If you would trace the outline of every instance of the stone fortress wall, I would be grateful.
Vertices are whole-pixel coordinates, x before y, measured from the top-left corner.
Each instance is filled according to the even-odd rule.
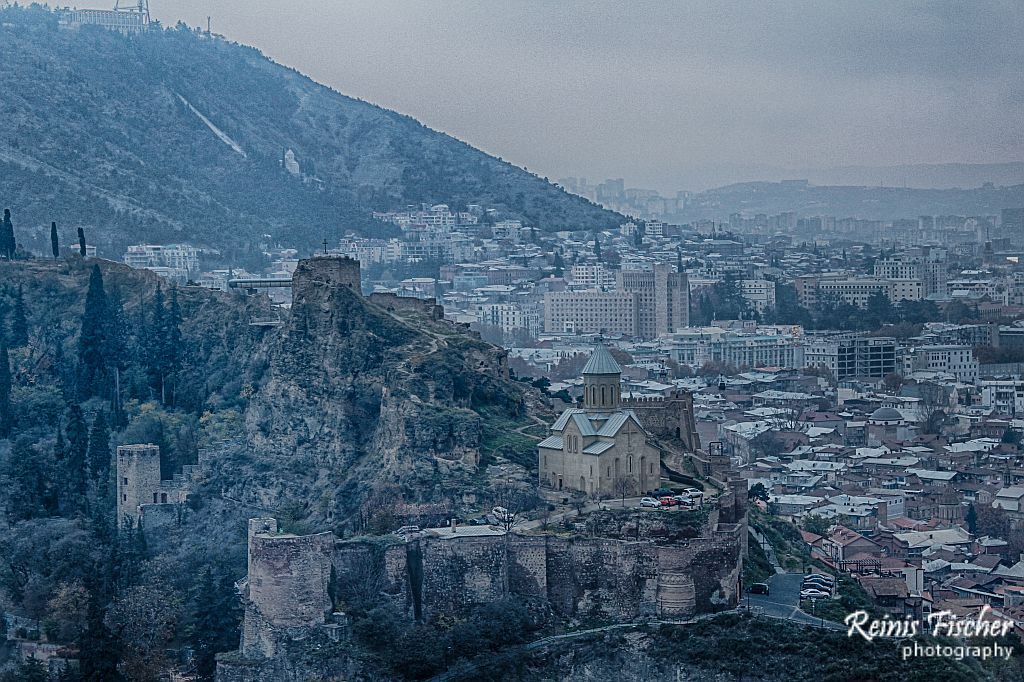
[[[700,450],[700,442],[695,423],[692,394],[686,391],[673,391],[669,396],[645,396],[622,398],[622,408],[634,411],[647,431],[657,439],[670,441],[674,439],[681,441],[687,453]]]
[[[280,534],[273,518],[250,520],[246,609],[240,650],[220,660],[217,680],[254,680],[278,664],[274,659],[288,642],[306,638],[313,632],[336,628],[331,595],[346,588],[359,592],[371,589],[381,602],[389,602],[410,619],[433,621],[465,616],[473,607],[505,598],[542,601],[560,617],[626,621],[644,617],[680,619],[734,607],[740,599],[740,579],[746,546],[746,508],[745,481],[736,478],[718,499],[699,537],[667,543],[646,535],[637,516],[637,540],[577,534],[569,537],[550,535],[457,533],[427,534],[401,542],[382,543],[378,540],[339,540],[330,532],[306,536]]]

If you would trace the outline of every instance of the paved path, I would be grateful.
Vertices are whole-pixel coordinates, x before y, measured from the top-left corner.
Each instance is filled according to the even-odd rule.
[[[761,534],[754,526],[748,524],[748,528],[749,532],[757,543],[761,546],[774,569],[777,574],[786,572],[781,567],[777,559],[775,551],[773,547],[766,537]]]
[[[800,609],[800,595],[804,573],[786,573],[779,565],[774,549],[769,541],[752,526],[747,526],[751,535],[764,549],[776,573],[768,579],[769,595],[745,594],[741,605],[747,606],[753,611],[769,617],[785,619],[804,624],[831,629],[845,629],[842,625],[808,614]]]

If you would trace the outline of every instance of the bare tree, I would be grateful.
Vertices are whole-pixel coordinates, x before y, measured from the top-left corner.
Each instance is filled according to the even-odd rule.
[[[612,489],[614,494],[620,498],[623,509],[625,505],[624,501],[626,497],[634,493],[636,488],[634,479],[624,474],[620,474],[612,480]]]
[[[536,493],[530,486],[507,480],[504,482],[493,485],[491,489],[491,498],[494,505],[494,515],[498,525],[507,532],[511,531],[514,527],[521,524],[525,519],[526,512],[536,508],[538,500]]]

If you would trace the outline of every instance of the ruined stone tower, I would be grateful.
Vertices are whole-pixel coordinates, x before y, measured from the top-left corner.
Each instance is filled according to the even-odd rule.
[[[329,532],[306,536],[279,533],[276,520],[272,518],[254,518],[249,520],[248,585],[248,600],[244,618],[241,647],[242,654],[248,659],[257,660],[274,657],[282,641],[298,631],[324,624],[331,605],[328,589],[331,572],[331,556],[335,536]]]
[[[141,505],[159,502],[160,476],[160,452],[158,446],[150,444],[126,445],[117,447],[117,517],[119,527],[133,527],[139,522]]]

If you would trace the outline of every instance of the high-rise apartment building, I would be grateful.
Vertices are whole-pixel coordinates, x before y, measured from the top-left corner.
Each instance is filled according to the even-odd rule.
[[[638,328],[637,335],[643,338],[654,338],[662,334],[669,334],[687,327],[689,323],[689,285],[686,273],[674,272],[672,266],[665,264],[655,264],[651,270],[637,270],[619,271],[616,276],[616,284],[619,292],[636,294]]]

